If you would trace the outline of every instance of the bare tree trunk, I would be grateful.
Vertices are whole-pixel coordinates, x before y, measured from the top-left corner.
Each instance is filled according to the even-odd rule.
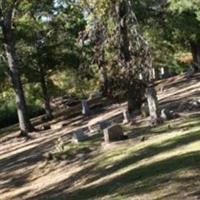
[[[195,71],[200,71],[200,42],[196,42],[195,44],[195,42],[191,42],[191,49],[193,57],[193,66]]]
[[[11,27],[7,27],[5,26],[1,29],[3,30],[4,42],[4,46],[8,64],[11,81],[15,92],[17,109],[18,116],[20,129],[21,129],[21,136],[28,136],[28,133],[34,130],[31,124],[28,116],[26,103],[23,89],[19,73],[18,67],[16,63],[15,55],[15,51],[13,41],[13,37]]]
[[[40,73],[40,81],[43,95],[44,103],[45,110],[47,119],[51,119],[53,118],[52,111],[50,104],[50,99],[48,94],[48,90],[47,83],[45,78],[45,74],[44,70],[42,66],[39,67]]]
[[[151,123],[152,125],[156,125],[161,122],[160,116],[160,112],[158,107],[158,103],[157,96],[156,92],[153,86],[152,85],[148,85],[150,86],[147,86],[146,91],[146,95],[149,109],[149,113],[151,118]]]

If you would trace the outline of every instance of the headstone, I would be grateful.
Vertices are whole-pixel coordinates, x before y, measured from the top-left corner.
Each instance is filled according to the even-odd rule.
[[[154,67],[152,69],[152,76],[153,80],[156,80],[156,71]]]
[[[110,126],[112,123],[111,121],[107,120],[101,120],[103,121],[98,121],[94,123],[93,121],[93,123],[89,123],[88,125],[88,129],[90,133],[92,133],[98,131],[102,131],[106,128]]]
[[[156,91],[153,86],[150,86],[146,88],[146,95],[149,109],[149,113],[151,118],[151,123],[153,126],[157,124],[159,120],[159,115],[158,102],[157,98]]]
[[[130,122],[130,115],[128,111],[126,110],[124,110],[123,113],[124,121],[123,119],[123,124],[126,124]]]
[[[196,110],[200,108],[200,104],[198,100],[193,100],[187,103],[190,105],[188,106],[189,110]]]
[[[82,102],[82,114],[86,116],[89,116],[90,114],[90,110],[87,100],[82,100],[81,104]]]
[[[163,79],[171,77],[169,70],[169,68],[167,67],[162,67],[160,70],[160,78]]]
[[[189,67],[191,68],[187,68],[185,75],[187,79],[191,78],[193,76],[194,72],[193,68]]]
[[[88,138],[88,135],[85,134],[83,130],[84,129],[79,129],[78,131],[74,132],[72,138],[72,142],[78,144],[80,142],[82,142],[88,140],[89,136]]]
[[[49,124],[43,124],[45,125],[41,125],[39,128],[39,130],[44,131],[45,130],[49,130],[51,128]]]
[[[166,109],[162,109],[161,112],[161,117],[163,120],[167,120],[174,119],[178,117],[178,114],[171,110]]]
[[[100,129],[103,130],[110,126],[111,126],[112,123],[110,121],[107,120],[99,122]]]
[[[113,125],[109,127],[105,129],[104,129],[103,133],[104,131],[104,137],[105,143],[109,143],[111,142],[118,141],[122,140],[126,138],[124,134],[123,133],[122,127],[118,125]]]
[[[164,120],[168,120],[169,114],[168,110],[164,109],[162,109],[161,112],[161,118]]]
[[[160,72],[161,79],[164,78],[165,72],[165,71],[164,67],[161,67]]]
[[[142,73],[139,73],[139,80],[143,80],[143,77]]]

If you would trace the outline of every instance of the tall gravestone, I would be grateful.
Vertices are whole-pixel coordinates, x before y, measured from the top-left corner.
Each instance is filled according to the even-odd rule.
[[[124,120],[123,118],[123,123],[126,124],[130,122],[130,115],[128,111],[127,110],[123,110],[123,116]]]
[[[89,116],[91,112],[90,111],[90,110],[87,100],[82,100],[81,104],[82,102],[82,114],[85,116]]]
[[[161,77],[159,78],[163,79],[165,76],[165,71],[164,67],[161,67],[160,71],[160,75]]]
[[[142,73],[139,73],[139,80],[143,80],[143,77]]]

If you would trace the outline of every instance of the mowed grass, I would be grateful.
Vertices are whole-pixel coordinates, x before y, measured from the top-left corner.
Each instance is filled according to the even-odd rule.
[[[126,127],[125,129],[129,131],[132,138],[119,144],[114,144],[102,149],[101,144],[102,137],[97,137],[89,142],[84,143],[79,146],[73,146],[73,150],[84,147],[97,152],[90,157],[88,157],[79,165],[80,169],[76,174],[72,174],[68,179],[73,178],[69,186],[64,185],[70,181],[66,180],[46,191],[38,195],[35,199],[55,199],[82,200],[86,199],[91,200],[123,200],[130,199],[136,200],[140,199],[149,200],[167,199],[171,200],[186,199],[200,199],[200,117],[195,117],[191,118],[179,119],[168,122],[155,128],[142,126],[135,128]],[[146,137],[142,141],[141,137]]]

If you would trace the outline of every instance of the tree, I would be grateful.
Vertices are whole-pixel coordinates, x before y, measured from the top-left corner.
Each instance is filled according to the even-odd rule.
[[[185,0],[172,0],[169,5],[168,10],[169,15],[174,17],[173,18],[173,19],[169,17],[168,21],[172,24],[171,25],[172,32],[175,37],[176,40],[177,38],[180,42],[184,41],[183,44],[188,45],[190,45],[192,54],[193,56],[193,65],[195,70],[198,71],[200,70],[200,32],[199,34],[200,26],[200,4],[199,0],[183,1]],[[176,18],[176,20],[172,20],[175,18]]]
[[[24,13],[26,13],[26,17],[18,20],[17,25],[17,47],[18,57],[21,57],[21,52],[23,52],[23,59],[20,59],[20,62],[23,67],[21,71],[27,79],[29,83],[39,83],[41,87],[41,92],[39,97],[42,97],[44,103],[43,103],[47,118],[52,119],[52,110],[50,104],[50,98],[52,93],[51,88],[49,90],[50,77],[51,75],[64,70],[68,67],[75,68],[79,63],[74,59],[78,60],[78,56],[75,56],[77,49],[76,39],[80,30],[84,25],[83,16],[80,11],[76,6],[72,6],[76,3],[69,1],[60,1],[61,4],[52,4],[48,1],[42,6],[40,5],[44,3],[36,4],[32,3]]]
[[[152,119],[152,123],[155,124],[160,121],[159,116],[158,104],[157,102],[156,93],[152,84],[153,80],[153,68],[151,55],[149,47],[146,41],[143,36],[135,14],[133,10],[133,4],[131,0],[126,1],[122,0],[120,1],[114,1],[110,2],[106,1],[94,1],[90,4],[92,8],[91,10],[93,21],[99,20],[106,28],[106,37],[103,44],[106,55],[106,59],[111,71],[114,72],[113,77],[117,78],[120,83],[118,86],[126,88],[128,96],[128,101],[131,105],[134,101],[134,97],[130,95],[134,89],[134,85],[138,79],[140,72],[143,76],[143,80],[147,86],[147,92],[146,92],[149,105],[150,115]],[[88,22],[93,25],[94,23]],[[103,14],[107,13],[107,15]]]
[[[0,6],[0,23],[2,31],[3,37],[3,42],[9,70],[9,73],[13,87],[15,92],[16,98],[17,111],[18,115],[19,123],[21,131],[21,136],[27,136],[28,132],[32,132],[33,128],[28,117],[27,110],[27,108],[25,99],[24,92],[20,76],[15,52],[15,47],[13,30],[13,26],[14,12],[18,5],[20,1],[16,0],[2,0]]]
[[[138,14],[139,19],[143,24],[149,30],[156,28],[156,34],[159,32],[162,39],[162,45],[160,45],[161,50],[164,46],[168,46],[169,54],[171,50],[175,52],[179,51],[181,46],[184,50],[191,51],[193,57],[193,65],[195,70],[199,72],[200,60],[200,36],[199,32],[200,26],[200,5],[199,0],[193,0],[189,1],[181,0],[170,0],[172,1],[162,0],[157,1],[151,0],[146,0],[142,1],[134,1],[134,6]]]

